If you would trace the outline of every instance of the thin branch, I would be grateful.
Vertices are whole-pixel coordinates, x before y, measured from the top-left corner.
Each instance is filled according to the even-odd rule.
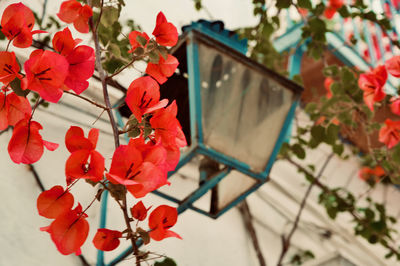
[[[95,46],[96,59],[95,64],[100,76],[101,83],[103,88],[103,94],[104,100],[110,120],[110,122],[113,132],[115,148],[118,148],[120,144],[119,140],[119,136],[118,127],[113,115],[111,107],[110,99],[109,98],[106,80],[106,74],[102,66],[101,59],[101,49],[97,33],[93,23],[93,19],[90,17],[89,24],[93,35],[93,39]],[[128,231],[131,235],[133,232],[128,214],[126,199],[126,192],[123,196],[123,203],[122,210],[127,228]],[[136,244],[136,239],[133,237],[130,238],[134,254],[136,257],[136,266],[140,266],[140,258],[138,248]]]
[[[261,248],[259,243],[255,229],[252,222],[253,218],[246,200],[242,200],[244,201],[239,205],[239,211],[240,211],[246,228],[250,236],[259,261],[260,266],[265,266],[267,265],[264,258],[262,254]]]
[[[96,21],[95,31],[97,32],[100,22],[102,17],[103,11],[104,0],[101,0],[100,9],[100,11],[97,22]]]
[[[291,230],[287,236],[288,237],[282,236],[282,250],[278,261],[277,266],[281,266],[283,261],[284,257],[289,249],[291,240],[294,234],[297,229],[300,219],[302,213],[306,204],[308,198],[313,187],[321,177],[331,159],[333,158],[334,154],[335,153],[331,153],[327,158],[325,161],[318,174],[313,180],[308,187],[300,205],[296,218]]]
[[[74,96],[84,100],[96,106],[97,107],[101,108],[105,110],[109,109],[105,106],[89,99],[81,95],[79,95],[75,93],[73,93],[69,91],[65,91],[63,92]]]
[[[291,159],[287,157],[285,159],[290,163],[296,167],[302,172],[306,174],[313,179],[312,182],[323,191],[323,193],[331,194],[337,198],[341,198],[341,197],[337,192],[333,191],[330,189],[324,184],[323,184],[317,179],[305,168],[296,162]],[[353,217],[356,222],[363,224],[365,223],[362,218],[360,218],[355,209],[354,206],[350,205],[347,209],[348,209],[348,213]],[[383,246],[392,252],[395,256],[399,256],[400,258],[400,253],[398,249],[397,248],[390,245],[386,242],[380,242]],[[347,202],[344,199],[343,202]]]
[[[28,166],[27,164],[29,171],[31,171],[34,177],[37,184],[42,192],[45,191],[45,188],[34,166],[35,165],[30,164]]]
[[[104,101],[105,101],[106,108],[110,121],[111,126],[113,131],[115,147],[118,148],[119,146],[119,140],[118,127],[115,121],[114,116],[111,109],[112,109],[109,97],[108,92],[106,81],[106,75],[101,62],[101,50],[98,38],[98,34],[95,30],[92,17],[89,21],[90,26],[93,34],[93,38],[95,45],[95,49],[96,59],[95,64],[100,76],[100,80],[102,84]]]

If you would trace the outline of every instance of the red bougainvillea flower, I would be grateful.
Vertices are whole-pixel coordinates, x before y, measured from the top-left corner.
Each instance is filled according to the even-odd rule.
[[[156,37],[156,40],[158,44],[165,46],[175,46],[178,40],[178,33],[176,28],[173,24],[168,22],[165,16],[162,12],[159,12],[157,16],[155,29],[154,30],[152,34]]]
[[[54,50],[62,55],[66,56],[67,55],[72,52],[76,45],[77,46],[82,40],[80,39],[73,39],[73,37],[69,28],[65,28],[65,29],[56,33],[53,38],[52,42]]]
[[[392,76],[396,77],[400,77],[400,56],[395,56],[393,57],[387,61],[386,61],[385,65],[387,69],[387,70]]]
[[[93,75],[95,62],[95,54],[93,48],[85,45],[74,47],[82,40],[78,39],[74,40],[70,31],[68,28],[67,28],[62,31],[56,33],[53,39],[53,46],[56,51],[65,56],[69,64],[68,73],[67,77],[65,79],[64,83],[66,87],[65,90],[72,89],[75,93],[79,94],[83,92],[87,88],[89,84],[87,80]]]
[[[100,181],[103,177],[105,166],[105,161],[103,156],[95,150],[97,144],[99,133],[99,129],[92,129],[89,131],[88,138],[85,138],[83,130],[79,127],[71,126],[69,130],[67,131],[65,139],[65,144],[68,150],[72,153],[68,159],[67,159],[65,171],[67,179],[67,184],[69,184],[75,179],[81,178],[90,179],[95,182]]]
[[[143,115],[164,107],[168,104],[168,100],[166,99],[159,101],[160,97],[160,89],[158,84],[155,80],[148,76],[144,76],[146,77],[141,77],[133,81],[130,85],[128,89],[127,94],[125,101],[132,112],[135,116],[140,123]]]
[[[324,82],[324,86],[326,90],[326,96],[329,100],[332,97],[331,86],[334,82],[334,81],[331,77],[327,77]]]
[[[133,206],[130,210],[133,218],[138,220],[141,221],[145,220],[147,216],[147,214],[148,210],[152,207],[148,207],[150,208],[146,209],[142,201],[139,201],[138,203]]]
[[[67,132],[65,138],[65,144],[69,152],[73,153],[74,152],[80,150],[94,150],[96,147],[99,135],[99,129],[92,128],[89,132],[88,137],[89,138],[84,138],[84,132],[82,128],[75,126],[71,126],[69,130]]]
[[[383,143],[390,149],[394,147],[400,140],[400,121],[393,121],[390,119],[386,119],[385,122],[385,126],[382,127],[379,132],[379,141]]]
[[[16,95],[14,92],[5,94],[5,93],[0,92],[0,130],[3,130],[9,126],[14,126],[21,120],[30,117],[31,111],[31,107],[29,102],[26,98]]]
[[[115,151],[113,155],[110,171],[106,175],[107,177],[112,183],[125,185],[127,189],[134,197],[139,198],[144,196],[148,193],[155,190],[168,183],[165,173],[158,167],[154,163],[154,157],[150,156],[144,160],[142,153],[137,146],[137,141],[131,139],[128,145],[120,145]]]
[[[103,156],[98,152],[94,150],[79,150],[72,153],[66,162],[65,172],[67,179],[67,184],[69,184],[75,179],[83,178],[84,179],[89,179],[95,182],[102,180],[105,167],[105,161]]]
[[[344,2],[343,0],[329,0],[327,7],[324,12],[325,17],[329,19],[333,18],[333,17],[337,11],[339,9],[343,6]]]
[[[379,165],[374,168],[364,167],[363,167],[359,170],[358,174],[359,178],[365,181],[373,180],[374,182],[378,182],[380,178],[384,176],[385,174],[385,173],[384,169],[380,166]]]
[[[21,3],[17,3],[10,5],[4,10],[1,21],[1,30],[8,40],[13,40],[13,45],[20,48],[24,48],[29,47],[32,43],[32,35],[38,33],[45,33],[45,31],[38,30],[36,31],[32,31],[35,21],[34,16],[31,10],[27,7]]]
[[[165,147],[183,147],[187,145],[186,140],[179,122],[176,118],[177,112],[177,106],[174,100],[168,107],[156,111],[152,118],[150,119],[150,123],[155,132],[155,137],[157,141],[161,141]]]
[[[61,4],[59,13],[57,15],[59,19],[67,23],[73,23],[76,30],[82,33],[89,33],[89,27],[88,23],[89,19],[93,15],[93,11],[89,5],[83,5],[75,0],[69,0],[65,1]]]
[[[58,146],[58,144],[44,141],[38,131],[42,129],[42,127],[39,123],[34,121],[29,121],[28,119],[24,119],[19,121],[14,128],[13,133],[8,146],[8,151],[11,158],[13,162],[17,163],[32,164],[40,159],[44,151],[43,145],[44,146],[51,151],[55,150]]]
[[[133,31],[129,34],[128,39],[129,37],[129,41],[132,47],[132,49],[127,52],[130,53],[131,53],[135,51],[137,47],[143,47],[147,46],[147,44],[149,40],[150,39],[148,35],[144,32],[143,33],[138,31]],[[143,46],[137,41],[137,37],[140,36],[147,40],[147,42],[145,46]]]
[[[104,251],[109,251],[113,250],[119,246],[120,242],[119,238],[121,238],[123,234],[119,231],[111,230],[103,228],[97,230],[97,232],[94,237],[92,242],[97,249]]]
[[[16,60],[16,57],[14,52],[10,52],[2,51],[0,53],[0,82],[1,82],[6,85],[10,82],[17,78],[21,79],[23,77],[18,73],[20,70],[20,68]]]
[[[24,90],[29,89],[38,92],[43,99],[54,103],[58,102],[62,95],[63,91],[61,88],[68,73],[69,64],[65,57],[54,52],[41,50],[37,50],[31,53],[30,59],[25,62],[24,66],[26,73],[26,77],[22,81],[22,89]]]
[[[173,56],[169,54],[168,55],[166,61],[161,55],[158,64],[154,64],[150,62],[148,64],[146,69],[146,73],[153,77],[155,79],[161,84],[165,83],[167,80],[167,78],[173,75],[175,71],[179,64],[178,60]]]
[[[308,15],[308,9],[304,8],[298,8],[298,11],[300,15],[304,17]]]
[[[66,56],[66,58],[69,64],[68,75],[65,80],[65,84],[68,88],[73,90],[75,93],[79,94],[88,88],[89,84],[87,80],[93,75],[95,66],[95,54],[93,48],[85,45],[81,45],[73,49],[73,51]]]
[[[149,234],[152,239],[157,241],[161,241],[165,238],[172,237],[176,237],[182,239],[178,234],[168,229],[175,225],[177,221],[178,215],[176,208],[171,207],[166,205],[162,205],[153,210],[149,217],[149,226],[150,230],[151,230]]]
[[[82,213],[82,208],[80,204],[73,210],[70,210],[64,214],[59,216],[52,222],[48,228],[43,228],[51,235],[51,239],[55,244],[60,253],[64,255],[68,255],[74,253],[78,255],[82,254],[80,248],[84,243],[88,235],[89,229],[89,225],[85,218],[88,216],[84,213]]]
[[[169,146],[167,147],[163,145],[161,141],[155,142],[157,141],[152,141],[145,143],[143,138],[139,138],[131,140],[135,145],[136,148],[140,150],[144,161],[152,162],[155,165],[167,175],[167,172],[174,170],[179,161],[180,153],[178,146]]]
[[[393,113],[397,115],[400,115],[400,98],[398,97],[392,97],[390,100],[390,108],[392,112]]]
[[[383,100],[386,94],[383,89],[384,84],[385,85],[388,75],[386,69],[382,64],[374,69],[370,72],[360,75],[358,82],[359,87],[364,91],[364,101],[371,111],[373,111],[373,107],[374,103]]]
[[[47,218],[54,219],[63,214],[64,214],[72,209],[74,201],[73,195],[68,191],[64,191],[63,187],[59,186],[55,186],[50,189],[45,191],[40,194],[37,200],[37,207],[39,215],[43,216]]]

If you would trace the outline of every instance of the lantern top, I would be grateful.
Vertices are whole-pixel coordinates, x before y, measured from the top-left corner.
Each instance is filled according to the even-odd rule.
[[[219,20],[213,21],[209,21],[201,19],[196,22],[192,22],[191,24],[182,27],[182,32],[186,33],[187,32],[194,29],[213,38],[222,43],[243,54],[246,54],[248,44],[247,39],[239,39],[239,35],[234,31],[228,30],[224,28],[224,23]]]

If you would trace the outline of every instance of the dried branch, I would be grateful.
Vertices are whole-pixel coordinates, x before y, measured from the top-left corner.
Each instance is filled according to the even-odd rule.
[[[244,222],[245,226],[247,230],[250,235],[254,249],[255,249],[260,266],[265,266],[267,265],[261,251],[261,249],[257,236],[255,229],[252,222],[253,217],[252,216],[248,205],[246,200],[242,200],[244,201],[238,206]]]
[[[313,180],[308,187],[300,205],[298,212],[291,230],[287,236],[288,237],[282,236],[282,250],[278,261],[277,266],[282,266],[282,262],[288,250],[289,250],[291,239],[297,229],[300,219],[302,213],[306,204],[307,200],[314,185],[316,185],[326,168],[328,164],[333,157],[335,153],[331,153],[327,158],[325,161],[318,174]]]

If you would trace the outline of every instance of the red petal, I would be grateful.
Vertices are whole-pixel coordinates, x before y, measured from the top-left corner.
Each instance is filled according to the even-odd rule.
[[[16,164],[22,163],[27,164],[31,164],[39,160],[43,153],[43,141],[41,136],[38,131],[42,128],[40,124],[34,121],[31,121],[28,127],[28,120],[21,120],[14,128],[13,134],[8,146],[8,151],[11,158]]]
[[[8,112],[8,108],[6,102],[6,98],[5,94],[0,92],[0,130],[3,130],[7,128],[9,124],[8,125],[8,120],[7,116]]]
[[[119,246],[120,242],[119,238],[123,237],[121,232],[102,228],[103,229],[98,229],[96,234],[92,242],[97,249],[105,251],[109,251],[113,250]]]
[[[82,6],[80,3],[75,0],[68,0],[70,1],[65,1],[61,4],[59,13],[57,13],[57,15],[59,18],[61,20],[67,23],[71,23],[75,21],[78,17],[79,15],[79,11]]]
[[[144,205],[142,201],[140,201],[136,204],[130,209],[132,217],[137,220],[142,221],[147,217],[147,210]]]
[[[55,150],[59,147],[59,144],[43,140],[43,144],[46,148],[47,149],[50,151],[54,151]]]
[[[71,210],[65,214],[57,217],[51,224],[49,231],[51,237],[57,248],[62,254],[66,255],[74,253],[79,253],[80,248],[85,241],[88,235],[89,229],[89,225],[84,216],[77,215],[76,211]]]
[[[52,41],[53,46],[54,50],[61,54],[65,56],[69,54],[73,49],[76,45],[76,43],[72,36],[71,31],[67,28],[66,28],[62,31],[60,31],[55,34]]]
[[[67,148],[71,153],[80,150],[84,149],[87,150],[91,150],[93,149],[97,146],[94,144],[88,139],[84,137],[84,133],[82,128],[75,126],[71,126],[69,130],[67,132],[65,138],[65,144]]]
[[[74,199],[73,195],[69,192],[64,192],[63,187],[59,186],[54,186],[49,190],[42,192],[39,196],[37,200],[37,206],[39,215],[49,218],[53,219],[69,211],[73,207]]]
[[[31,114],[31,107],[29,102],[26,98],[19,96],[14,93],[11,93],[7,95],[8,112],[7,117],[8,115],[8,121],[9,125],[15,126],[17,123],[23,119],[29,118]]]

